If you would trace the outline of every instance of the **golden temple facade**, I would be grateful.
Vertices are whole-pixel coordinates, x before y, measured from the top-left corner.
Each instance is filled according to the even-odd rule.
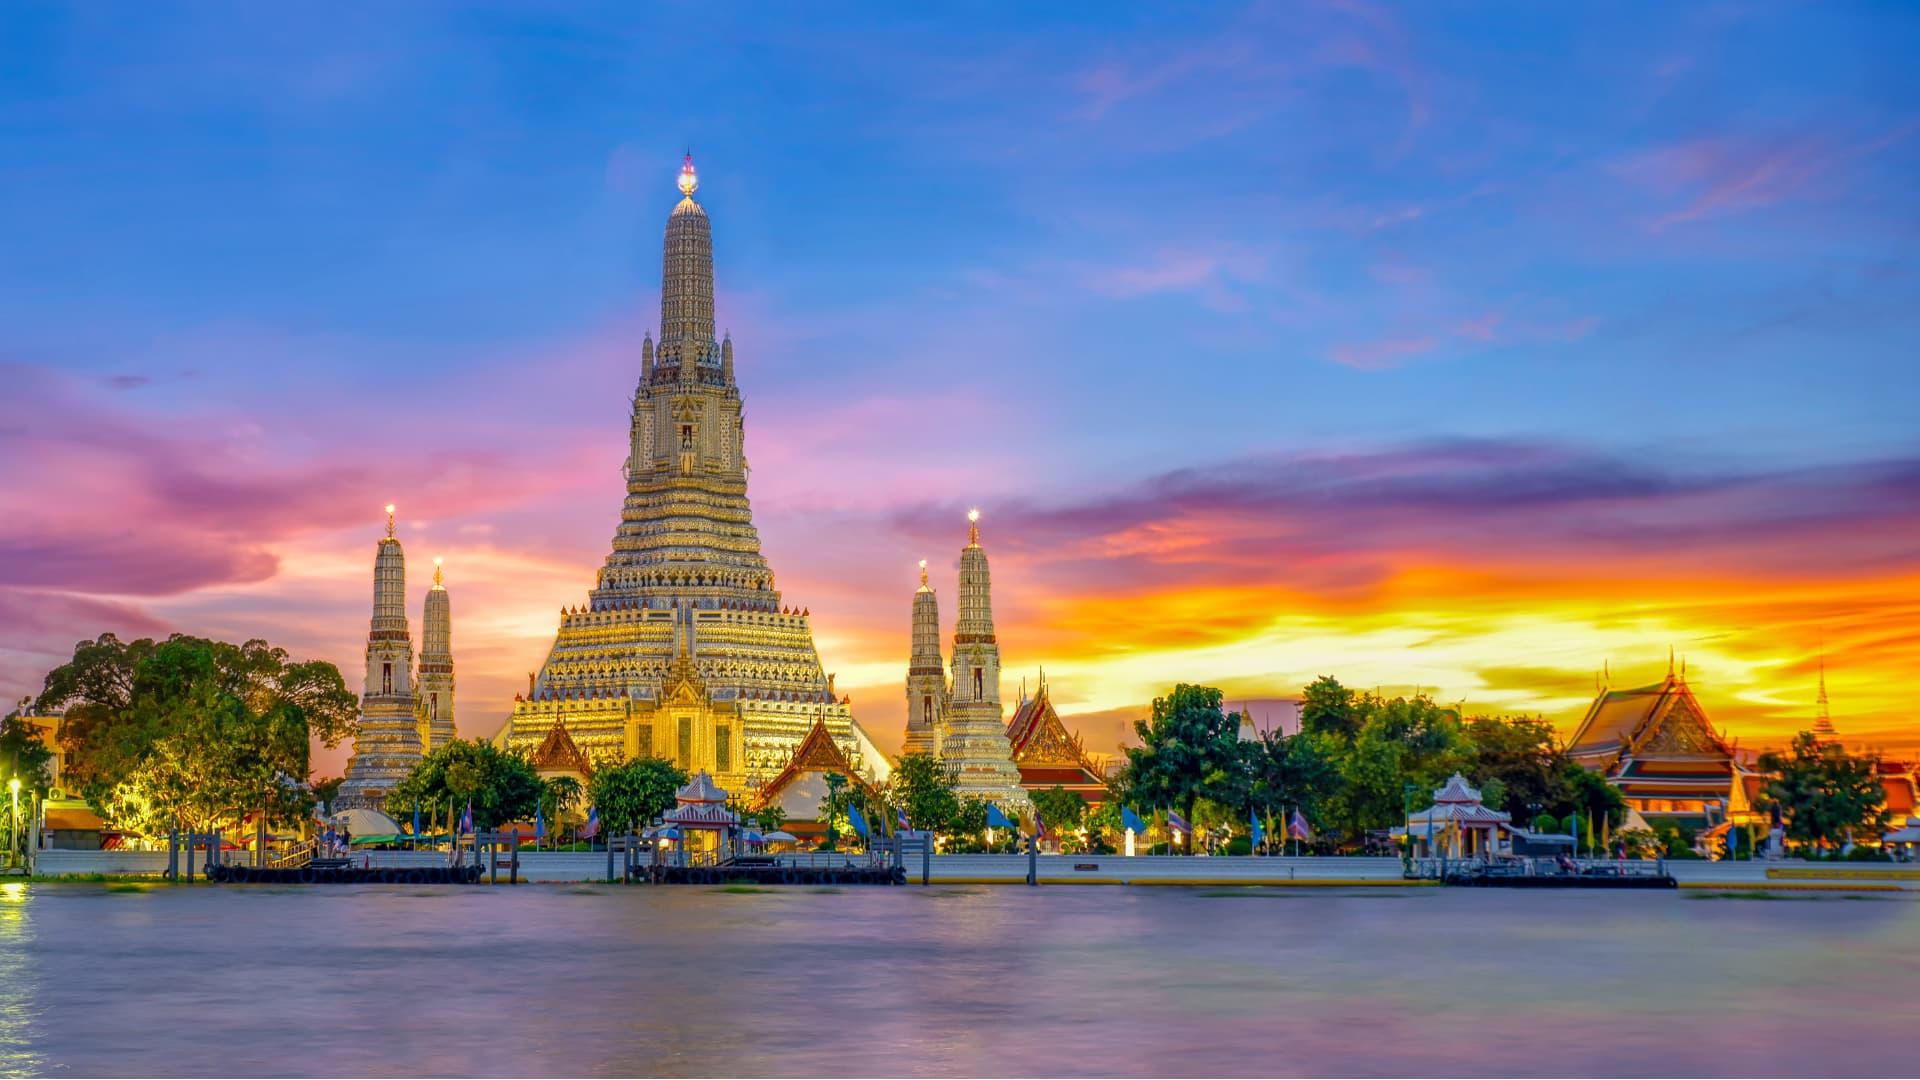
[[[808,610],[784,604],[763,554],[748,502],[743,409],[730,338],[715,339],[711,222],[693,195],[698,185],[689,155],[680,176],[681,199],[669,217],[664,240],[660,340],[643,342],[640,379],[632,401],[625,501],[611,549],[585,604],[563,610],[554,646],[501,734],[505,746],[533,752],[557,723],[595,766],[651,755],[695,773],[704,770],[726,789],[748,793],[779,773],[817,723],[822,723],[840,749],[868,775],[885,775],[886,761],[853,719],[848,700],[837,697],[815,649]]]

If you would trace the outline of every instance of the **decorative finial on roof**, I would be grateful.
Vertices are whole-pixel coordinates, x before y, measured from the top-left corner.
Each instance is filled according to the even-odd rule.
[[[677,182],[678,189],[686,198],[691,198],[698,187],[698,181],[689,146]]]
[[[967,517],[970,524],[969,535],[969,544],[977,546],[979,542],[978,522],[980,517],[980,512],[977,508],[969,509]]]
[[[387,519],[387,538],[395,538],[395,504],[389,503],[384,507]]]
[[[443,587],[442,570],[444,559],[439,556],[435,556],[433,560],[434,568],[434,574],[433,581],[434,587],[439,588]]]
[[[928,586],[928,564],[926,559],[919,560],[920,582],[923,587]]]
[[[1668,678],[1671,679],[1675,676],[1675,653],[1674,648],[1670,643],[1669,650],[1669,663]]]
[[[1817,715],[1814,721],[1812,730],[1818,737],[1831,738],[1837,734],[1830,713],[1830,704],[1825,679],[1824,654],[1819,658],[1819,675],[1817,701]]]

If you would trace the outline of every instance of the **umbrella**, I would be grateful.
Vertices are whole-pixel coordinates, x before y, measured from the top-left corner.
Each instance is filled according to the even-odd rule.
[[[794,843],[798,840],[796,836],[783,830],[776,830],[765,834],[763,840],[768,843]]]

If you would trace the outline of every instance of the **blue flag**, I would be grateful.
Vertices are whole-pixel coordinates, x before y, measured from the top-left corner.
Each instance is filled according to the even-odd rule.
[[[863,840],[869,837],[869,826],[864,816],[856,805],[849,804],[848,808],[850,825]]]
[[[1013,822],[1008,819],[999,809],[996,805],[989,804],[987,810],[987,827],[992,828],[998,828],[1011,829],[1015,827]]]
[[[413,807],[412,826],[412,833],[414,837],[418,838],[421,833],[422,824],[419,804],[416,802]]]
[[[1124,829],[1143,835],[1147,832],[1147,826],[1131,808],[1122,807],[1122,824]]]
[[[600,825],[596,806],[590,806],[586,824],[582,834],[584,838],[590,839],[597,835]]]
[[[544,818],[544,808],[537,804],[536,809],[535,835],[536,843],[543,841],[545,829]]]
[[[1251,834],[1250,844],[1252,848],[1258,848],[1264,840],[1265,830],[1257,813],[1250,810]]]

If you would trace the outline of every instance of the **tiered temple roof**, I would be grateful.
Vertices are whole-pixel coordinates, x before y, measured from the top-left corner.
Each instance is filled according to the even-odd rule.
[[[554,723],[541,743],[534,751],[530,760],[536,771],[544,775],[570,774],[576,776],[583,782],[591,778],[594,770],[590,761],[573,740],[563,719]]]
[[[1056,786],[1079,794],[1090,804],[1103,803],[1108,793],[1101,771],[1085,750],[1081,740],[1066,728],[1052,705],[1048,686],[1043,675],[1036,693],[1019,706],[1006,729],[1013,760],[1020,774],[1022,787],[1030,792],[1049,790]]]
[[[1749,786],[1732,744],[1717,732],[1681,674],[1671,670],[1660,683],[1624,690],[1603,690],[1590,706],[1569,745],[1569,756],[1577,763],[1603,774],[1642,816],[1680,819],[1697,825],[1711,825],[1750,811]]]

